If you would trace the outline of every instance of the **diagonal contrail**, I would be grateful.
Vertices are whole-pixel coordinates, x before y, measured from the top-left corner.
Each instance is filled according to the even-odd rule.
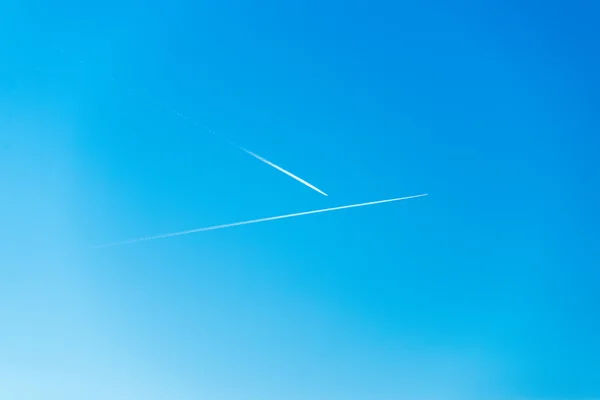
[[[427,196],[429,194],[421,194],[411,196],[382,200],[336,207],[302,212],[251,220],[213,226],[183,231],[152,236],[143,237],[94,247],[95,248],[103,248],[129,244],[139,242],[165,238],[184,235],[201,232],[223,229],[238,226],[259,223],[276,220],[296,217],[345,209],[355,208],[379,204],[405,200]]]
[[[325,196],[329,196],[325,192],[301,178],[279,166],[251,151],[237,144],[228,138],[223,135],[216,132],[209,128],[203,126],[194,120],[191,119],[178,112],[176,114],[180,117],[187,120],[192,122],[195,125],[205,130],[211,134],[222,138],[232,146],[243,152],[268,165],[289,176],[299,182],[319,193]]]
[[[327,194],[318,188],[306,181],[286,170],[279,166],[256,154],[240,146],[236,146],[241,150],[255,158],[272,167],[287,175],[308,187],[312,189],[325,196],[329,196]]]
[[[230,145],[247,154],[277,170],[285,174],[308,187],[321,194],[325,196],[329,196],[325,192],[301,178],[287,170],[277,165],[253,152],[237,144],[222,134],[218,133],[213,130],[202,125],[196,121],[182,114],[182,113],[173,111],[177,116],[192,123],[194,125],[206,131],[216,137],[219,137],[224,140]]]
[[[154,101],[154,105],[157,107],[174,114],[178,117],[215,136],[217,136],[226,141],[231,145],[260,161],[276,169],[308,187],[325,196],[329,196],[328,195],[313,185],[295,175],[279,166],[238,145],[222,134],[218,133],[176,110],[172,109],[159,101],[159,95],[151,99]],[[115,82],[119,82],[119,80],[113,76],[106,75],[105,77]],[[137,91],[134,87],[129,87],[130,92],[137,93]],[[65,54],[64,49],[59,49],[60,54]],[[83,60],[79,59],[79,64],[84,64]],[[73,60],[77,61],[74,57]]]

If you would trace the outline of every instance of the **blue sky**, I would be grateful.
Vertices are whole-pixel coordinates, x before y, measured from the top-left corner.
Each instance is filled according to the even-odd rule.
[[[7,0],[0,7],[0,241],[0,397],[19,399],[366,399],[586,398],[600,395],[599,295],[598,205],[599,92],[598,5],[582,2],[493,1],[477,3],[431,0],[417,3],[316,1],[138,2],[131,0],[90,3]],[[425,193],[426,198],[203,233],[92,251],[90,246],[149,235],[327,207]],[[168,111],[180,112],[304,178],[330,195],[325,198]]]

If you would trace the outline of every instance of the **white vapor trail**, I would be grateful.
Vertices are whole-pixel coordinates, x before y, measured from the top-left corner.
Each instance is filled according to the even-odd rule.
[[[256,154],[240,146],[236,146],[241,150],[255,158],[272,167],[287,175],[308,187],[312,189],[325,196],[329,196],[327,194],[318,188],[297,176],[279,166]]]
[[[321,194],[325,196],[329,196],[327,194],[315,186],[294,174],[279,166],[251,151],[237,144],[228,138],[221,134],[216,132],[215,131],[200,124],[196,121],[178,112],[175,112],[176,115],[182,118],[191,122],[195,125],[213,135],[222,138],[232,146],[243,152],[268,165],[285,174],[308,187]]]
[[[288,171],[258,155],[240,146],[235,143],[222,134],[218,133],[176,110],[169,107],[159,101],[157,96],[156,96],[150,100],[153,100],[155,106],[174,114],[178,117],[215,136],[217,136],[226,141],[231,145],[260,161],[272,167],[285,174],[308,187],[325,196],[329,196],[327,194],[311,184]],[[115,82],[120,82],[115,76],[110,75],[106,75],[106,77]],[[77,58],[73,58],[73,61],[77,61],[81,64],[85,64],[83,60]],[[138,92],[134,87],[129,87],[130,92],[136,93]],[[58,49],[61,54],[66,55],[64,49]],[[127,88],[124,84],[123,87]]]
[[[373,205],[405,200],[427,196],[429,194],[420,194],[416,195],[389,199],[349,205],[315,210],[296,213],[270,217],[232,223],[194,229],[158,235],[138,238],[94,247],[95,248],[103,248],[129,244],[139,242],[165,238],[184,235],[195,233],[222,229],[276,220],[296,217],[345,209],[355,208]]]

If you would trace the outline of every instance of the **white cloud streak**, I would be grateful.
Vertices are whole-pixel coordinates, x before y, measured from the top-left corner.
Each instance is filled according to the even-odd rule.
[[[405,200],[427,196],[429,194],[420,194],[416,195],[389,199],[356,204],[335,207],[282,215],[245,221],[219,225],[182,231],[138,238],[94,247],[95,248],[102,248],[118,246],[140,242],[179,236],[195,233],[210,231],[228,228],[277,220],[297,217],[321,213],[368,206]]]
[[[223,135],[212,130],[186,115],[172,108],[167,106],[159,101],[160,96],[156,96],[151,99],[157,107],[169,112],[201,129],[206,131],[225,140],[231,145],[260,161],[276,169],[317,192],[325,196],[329,196],[327,194],[313,185],[295,175],[279,166],[252,152],[238,145]],[[110,75],[105,75],[105,77],[111,81],[121,83],[121,86],[127,89],[126,85],[114,76]],[[71,60],[80,64],[85,64],[85,62],[78,57],[74,56]],[[130,92],[138,94],[138,92],[135,88],[129,87]],[[61,54],[66,55],[64,49],[57,49]]]
[[[318,188],[308,182],[286,170],[279,166],[256,154],[240,146],[236,146],[241,150],[255,158],[272,167],[289,176],[299,182],[319,193],[325,196],[329,196],[327,194]]]

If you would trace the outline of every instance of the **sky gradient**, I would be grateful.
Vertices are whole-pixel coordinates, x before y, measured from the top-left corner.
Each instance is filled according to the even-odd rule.
[[[95,2],[4,0],[0,10],[0,398],[25,400],[308,399],[348,400],[361,399],[600,399],[600,290],[599,178],[600,40],[600,5],[585,1],[387,2],[298,1],[144,2],[133,0]],[[97,250],[93,246],[145,236],[429,192],[425,198],[263,223]],[[326,192],[327,198],[228,144],[224,137],[290,171]],[[214,135],[190,122],[190,118],[218,133]]]

